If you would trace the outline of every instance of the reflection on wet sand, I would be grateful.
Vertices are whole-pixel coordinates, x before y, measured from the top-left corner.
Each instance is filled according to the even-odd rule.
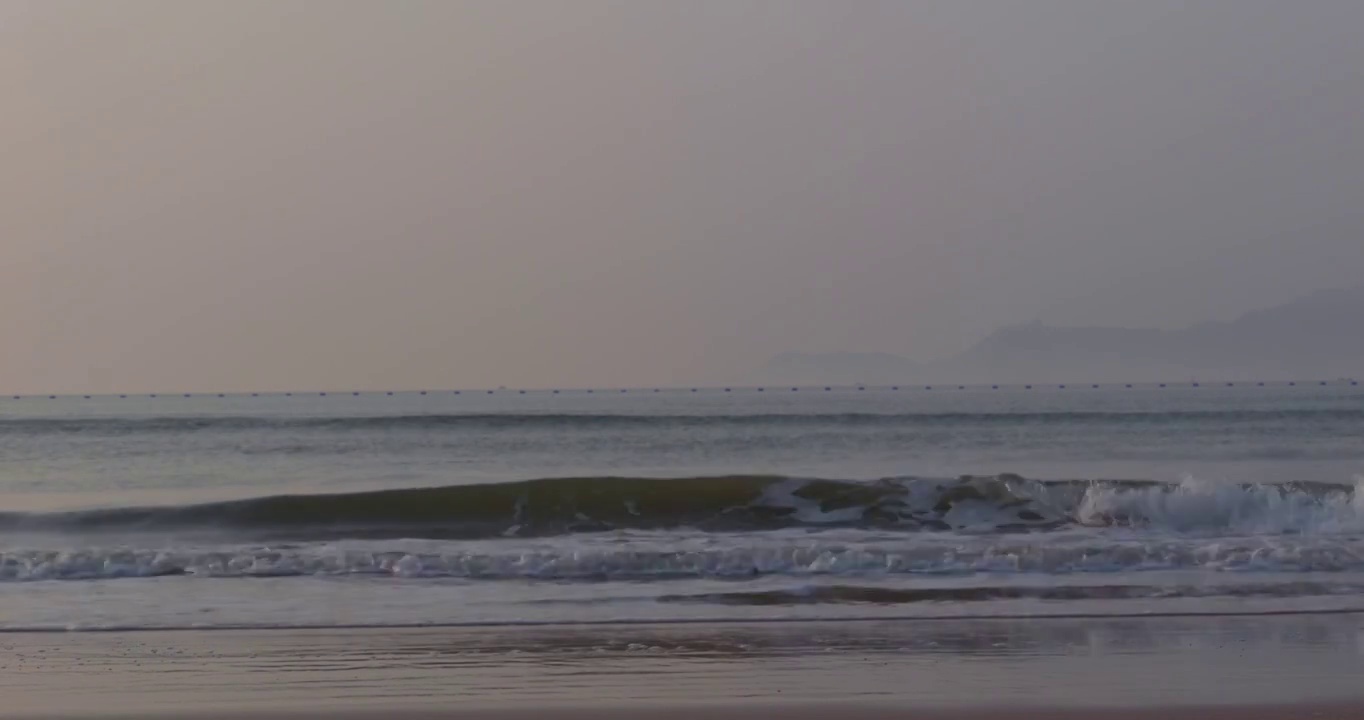
[[[181,710],[187,701],[203,710],[307,710],[378,707],[399,711],[459,707],[598,707],[606,703],[663,706],[694,702],[818,702],[905,707],[1056,706],[1093,707],[1276,703],[1355,700],[1364,697],[1364,617],[1351,615],[1248,618],[1224,617],[1099,620],[1037,620],[830,622],[787,624],[690,624],[207,632],[13,633],[0,636],[0,692],[7,702],[0,715],[45,712],[85,713]]]

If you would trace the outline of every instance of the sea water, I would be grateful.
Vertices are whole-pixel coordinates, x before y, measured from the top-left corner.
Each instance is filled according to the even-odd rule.
[[[1364,508],[1364,389],[1347,382],[1038,387],[737,388],[0,397],[0,629],[319,627],[635,622],[799,621],[904,617],[989,617],[1326,612],[1364,609]]]

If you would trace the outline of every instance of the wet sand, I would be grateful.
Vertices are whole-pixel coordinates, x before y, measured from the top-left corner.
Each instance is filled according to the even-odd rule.
[[[1364,717],[1364,704],[1310,704],[1275,706],[1207,706],[1106,709],[1102,708],[1058,708],[904,709],[852,706],[796,707],[781,705],[750,704],[745,706],[633,707],[578,709],[537,708],[513,710],[434,711],[389,713],[385,712],[351,713],[347,712],[305,713],[187,713],[172,715],[141,715],[125,717],[209,720],[445,720],[754,720],[760,718],[780,718],[792,720],[1233,720],[1353,720]]]
[[[762,625],[745,624],[309,630],[160,631],[0,634],[0,717],[183,718],[351,718],[367,720],[531,720],[743,718],[979,720],[985,718],[1219,719],[1364,718],[1364,616],[1335,616],[970,621],[820,622]]]

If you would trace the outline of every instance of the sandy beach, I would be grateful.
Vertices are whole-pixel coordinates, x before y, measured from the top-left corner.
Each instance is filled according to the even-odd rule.
[[[140,718],[211,720],[377,720],[692,720],[754,720],[758,718],[788,718],[792,720],[1076,720],[1352,720],[1364,717],[1364,703],[1305,704],[1258,706],[1155,706],[1138,708],[990,707],[946,709],[894,708],[855,704],[803,706],[752,703],[744,705],[632,706],[604,706],[588,708],[543,707],[504,709],[397,711],[301,711],[297,712],[245,711],[186,711],[174,713],[126,714],[96,712],[59,716],[50,714],[30,715],[32,719],[59,717],[117,720]]]
[[[197,720],[317,720],[324,718],[343,720],[518,720],[637,720],[754,720],[760,718],[787,718],[793,720],[1048,720],[1351,720],[1364,717],[1364,704],[1256,706],[1205,706],[1110,709],[1044,708],[988,708],[949,710],[883,708],[852,705],[810,707],[753,704],[744,706],[699,705],[692,707],[626,707],[579,709],[537,708],[518,710],[457,710],[387,713],[374,712],[276,713],[188,713],[172,715],[130,715],[121,717],[166,718],[193,718]]]
[[[315,630],[241,630],[141,632],[13,633],[1,636],[0,717],[391,718],[398,719],[647,718],[842,718],[846,720],[984,718],[1343,718],[1364,717],[1364,621],[1357,615],[1299,617],[992,621],[588,626]]]

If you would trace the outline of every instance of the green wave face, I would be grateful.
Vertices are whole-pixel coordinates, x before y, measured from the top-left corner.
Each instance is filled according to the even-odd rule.
[[[60,532],[138,531],[143,532],[224,531],[276,538],[322,539],[346,537],[486,538],[689,527],[704,531],[746,532],[791,527],[858,527],[913,531],[1031,532],[1076,526],[1157,526],[1179,531],[1246,527],[1263,532],[1358,529],[1361,513],[1353,487],[1299,483],[1205,486],[1137,480],[1087,481],[1038,481],[1007,474],[950,479],[902,478],[865,481],[746,475],[678,478],[584,477],[539,479],[508,483],[388,490],[325,495],[287,495],[172,507],[144,507],[43,514],[0,514],[0,529]]]

